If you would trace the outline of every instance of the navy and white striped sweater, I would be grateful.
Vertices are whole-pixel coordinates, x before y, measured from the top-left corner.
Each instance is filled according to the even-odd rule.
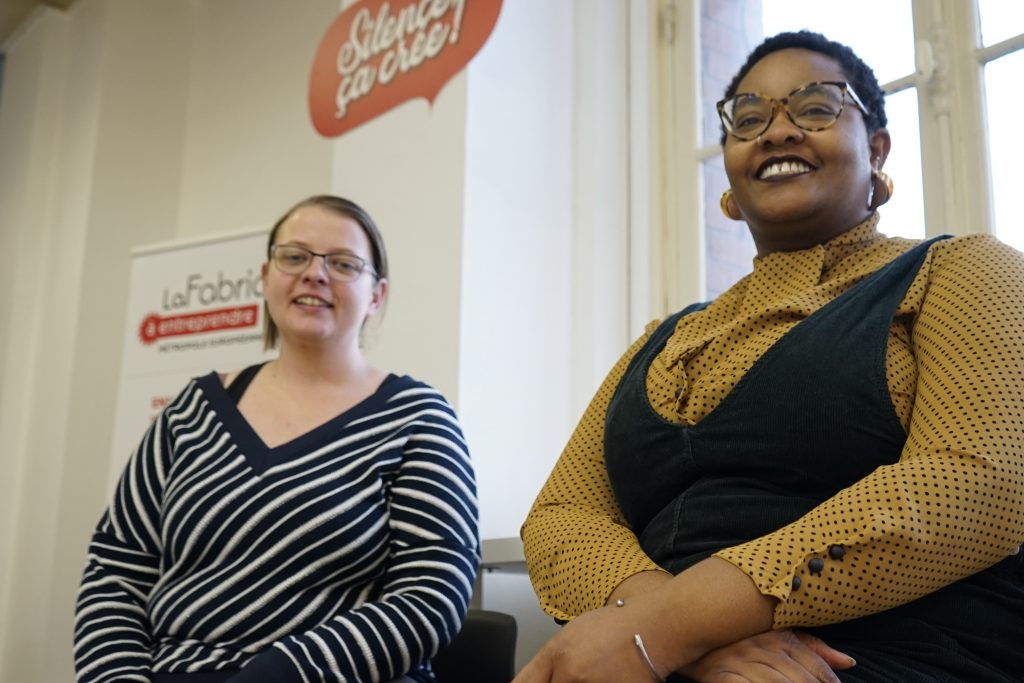
[[[339,416],[282,446],[268,450],[243,417],[215,372],[192,381],[154,421],[128,465],[92,539],[76,610],[75,663],[80,682],[149,681],[151,673],[241,668],[230,682],[389,681],[404,673],[431,681],[424,663],[455,635],[465,614],[479,560],[475,482],[464,439],[452,409],[437,391],[409,377],[389,377],[375,394]]]

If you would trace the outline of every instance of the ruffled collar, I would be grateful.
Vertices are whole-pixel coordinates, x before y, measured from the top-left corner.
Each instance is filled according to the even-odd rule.
[[[775,252],[762,256],[757,256],[752,260],[755,274],[766,270],[774,270],[784,263],[792,267],[796,264],[801,264],[800,270],[812,269],[817,271],[819,275],[831,270],[836,264],[853,254],[886,239],[877,229],[880,216],[874,211],[868,218],[826,242],[802,250],[787,252]]]

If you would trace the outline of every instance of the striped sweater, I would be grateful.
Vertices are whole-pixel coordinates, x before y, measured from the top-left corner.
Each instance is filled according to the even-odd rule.
[[[430,681],[428,660],[455,635],[465,614],[479,560],[475,483],[464,439],[451,407],[433,388],[407,377],[390,376],[375,394],[339,416],[286,444],[268,450],[241,414],[215,373],[193,380],[154,421],[132,457],[93,536],[77,601],[74,660],[80,682],[149,681],[152,673],[239,669],[230,682],[389,681],[406,672]]]

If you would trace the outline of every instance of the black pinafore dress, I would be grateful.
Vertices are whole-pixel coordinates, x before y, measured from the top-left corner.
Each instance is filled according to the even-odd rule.
[[[693,427],[667,422],[652,409],[645,387],[650,363],[664,347],[682,317],[705,306],[694,305],[665,320],[633,358],[611,400],[606,417],[605,459],[616,500],[647,554],[664,569],[677,574],[715,552],[776,531],[878,468],[898,461],[907,437],[892,405],[886,377],[886,353],[893,316],[935,239],[915,246],[801,321],[764,353],[721,403]],[[806,629],[858,660],[857,667],[838,674],[843,681],[1024,681],[1024,563],[1020,554],[982,572],[898,608],[840,624]]]

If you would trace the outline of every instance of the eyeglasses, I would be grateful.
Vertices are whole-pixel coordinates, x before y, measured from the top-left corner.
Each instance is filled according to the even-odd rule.
[[[377,275],[364,259],[355,255],[345,252],[339,252],[324,254],[315,252],[297,245],[277,244],[272,246],[270,250],[271,260],[280,271],[287,274],[296,275],[306,270],[314,257],[322,257],[326,266],[328,275],[334,280],[344,282],[350,282],[356,280],[364,271],[368,272],[376,278]]]
[[[753,140],[767,131],[778,112],[783,109],[792,123],[803,130],[811,132],[823,130],[833,125],[844,110],[847,94],[852,103],[868,116],[868,110],[847,82],[824,81],[809,83],[793,91],[786,97],[778,99],[754,93],[740,93],[717,103],[717,109],[725,130],[735,138],[745,141]]]

